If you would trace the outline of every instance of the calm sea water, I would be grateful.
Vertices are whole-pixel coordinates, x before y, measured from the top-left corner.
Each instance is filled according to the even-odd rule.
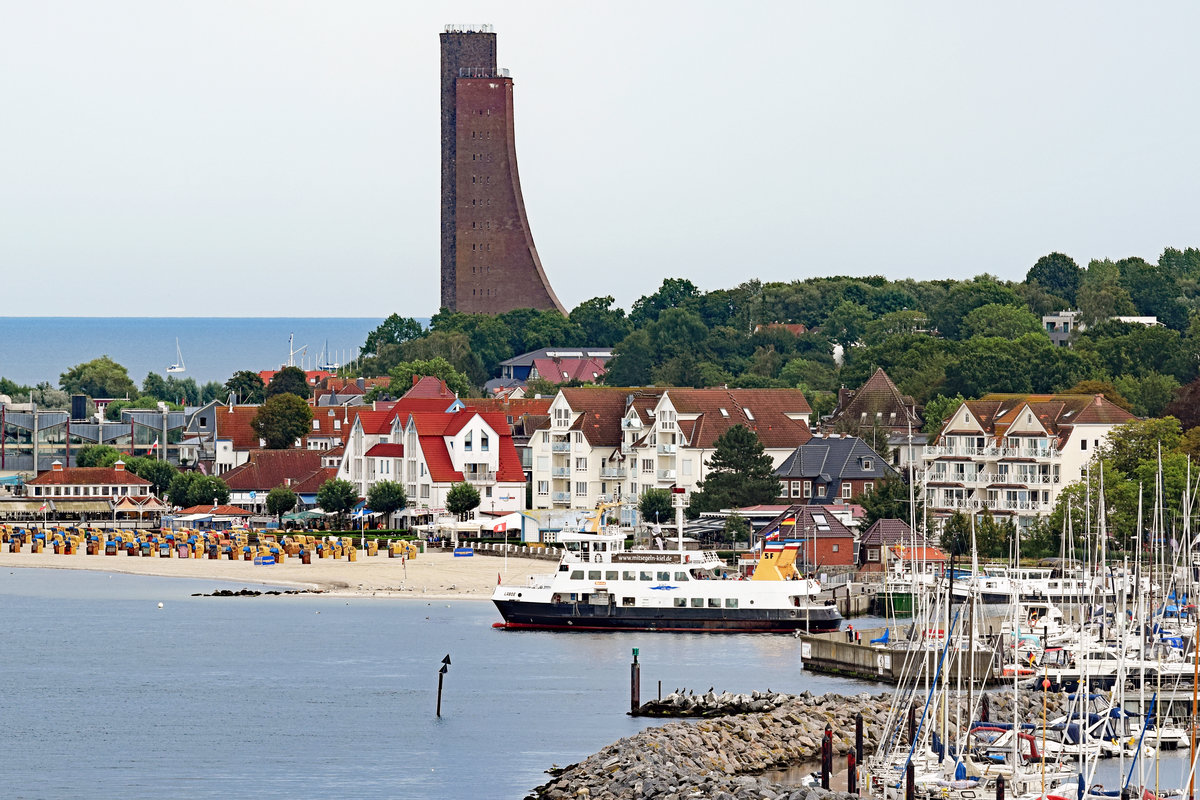
[[[230,798],[519,798],[549,778],[543,772],[553,764],[568,765],[654,722],[627,717],[631,647],[641,648],[643,699],[679,686],[703,690],[878,691],[880,686],[805,673],[799,669],[798,643],[792,637],[743,635],[563,634],[493,630],[499,616],[487,601],[346,600],[308,596],[206,599],[189,595],[219,587],[212,582],[68,571],[18,569],[0,572],[0,795],[6,798]],[[437,670],[446,654],[453,660],[445,681],[442,719],[435,716]]]
[[[234,371],[276,369],[288,360],[290,334],[294,334],[294,348],[307,345],[306,355],[295,360],[309,368],[315,367],[324,348],[335,363],[354,357],[369,332],[383,320],[372,318],[154,318],[0,317],[0,376],[29,386],[45,380],[57,387],[60,375],[72,366],[106,354],[128,368],[131,378],[139,385],[149,372],[163,373],[175,361],[177,337],[186,368],[179,378],[193,378],[200,384],[210,381],[224,382]]]

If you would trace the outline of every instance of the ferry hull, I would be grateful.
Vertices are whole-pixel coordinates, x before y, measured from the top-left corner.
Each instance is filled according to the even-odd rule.
[[[502,627],[518,629],[595,631],[729,632],[733,633],[764,632],[784,633],[797,631],[818,633],[837,631],[843,618],[834,606],[815,606],[809,609],[714,609],[627,607],[564,603],[555,604],[493,599],[505,622]]]

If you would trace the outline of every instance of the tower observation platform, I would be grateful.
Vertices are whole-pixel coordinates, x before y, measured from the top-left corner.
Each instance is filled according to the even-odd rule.
[[[496,35],[488,25],[472,26],[448,25],[441,35],[441,154],[442,158],[441,219],[441,307],[467,313],[501,313],[521,307],[566,312],[549,283],[537,252],[523,201],[517,165],[513,119],[513,82],[507,70],[496,66]]]

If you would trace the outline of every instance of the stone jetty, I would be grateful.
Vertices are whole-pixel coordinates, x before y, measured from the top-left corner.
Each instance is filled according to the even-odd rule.
[[[679,690],[643,706],[638,713],[699,718],[694,721],[671,722],[620,740],[575,765],[549,770],[555,778],[532,791],[525,800],[627,800],[680,800],[697,797],[734,800],[858,800],[854,794],[778,784],[762,773],[812,764],[816,770],[826,724],[832,728],[836,767],[844,767],[846,755],[854,749],[855,717],[860,711],[864,718],[864,756],[874,753],[888,714],[892,694],[824,695],[755,692],[749,695],[710,691],[700,694]],[[991,719],[1010,718],[1011,693],[988,692]],[[1028,720],[1042,715],[1042,692],[1020,694],[1021,710]],[[1064,697],[1060,693],[1047,696],[1048,714],[1061,713]],[[844,789],[844,775],[834,782]]]

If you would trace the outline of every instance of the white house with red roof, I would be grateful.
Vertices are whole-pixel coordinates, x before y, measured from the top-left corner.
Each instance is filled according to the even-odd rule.
[[[747,390],[671,388],[626,389],[599,387],[562,388],[552,401],[546,425],[531,438],[533,509],[589,510],[604,502],[635,501],[646,489],[676,487],[691,491],[702,481],[718,437],[737,424],[753,430],[776,465],[812,437],[807,424],[812,410],[800,391],[769,389]]]
[[[1081,479],[1086,464],[1097,455],[1116,426],[1136,418],[1101,395],[1028,395],[994,394],[964,402],[944,423],[941,430],[924,449],[924,492],[930,518],[940,527],[955,512],[975,515],[990,511],[999,520],[1010,520],[1023,530],[1052,511],[1063,488]]]
[[[506,416],[502,413],[462,409],[448,413],[411,413],[404,424],[401,441],[403,445],[404,483],[412,506],[418,510],[433,513],[445,508],[446,496],[453,485],[465,481],[476,487],[480,495],[479,512],[507,513],[522,510],[525,504],[525,476]]]
[[[57,513],[110,513],[113,505],[124,498],[147,499],[152,496],[152,483],[126,470],[124,462],[118,460],[112,467],[66,468],[56,460],[49,471],[44,472],[25,484],[26,497],[52,504],[53,511]]]

